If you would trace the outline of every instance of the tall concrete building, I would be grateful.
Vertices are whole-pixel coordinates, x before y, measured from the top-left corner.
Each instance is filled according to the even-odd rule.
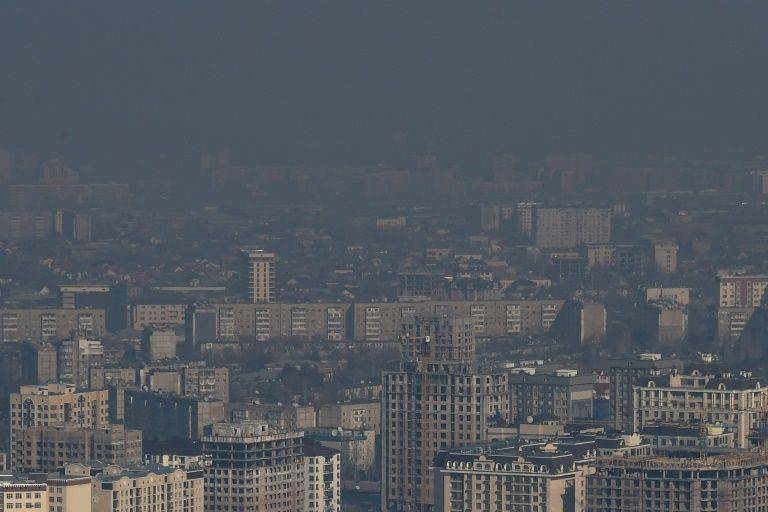
[[[239,423],[218,423],[211,426],[209,431],[202,439],[204,455],[210,456],[210,465],[205,468],[205,511],[210,512],[230,512],[240,510],[267,510],[273,512],[292,512],[305,510],[305,464],[302,451],[303,432],[277,429],[264,422],[243,422]]]
[[[471,318],[439,317],[417,317],[404,319],[401,338],[405,357],[398,372],[384,372],[382,379],[382,509],[390,511],[418,511],[431,509],[434,489],[431,468],[434,458],[440,450],[484,441],[487,437],[487,428],[493,417],[507,418],[509,406],[506,375],[484,375],[474,371],[474,355],[475,333]]]
[[[22,431],[35,427],[48,426],[74,425],[84,428],[106,428],[109,422],[108,390],[78,392],[72,384],[49,384],[44,386],[21,386],[19,392],[10,394],[10,465],[12,469],[23,467],[26,451],[25,445],[21,440]]]
[[[245,250],[243,254],[246,270],[245,276],[246,280],[249,301],[253,303],[272,303],[276,301],[276,254],[260,250]]]
[[[133,330],[141,330],[147,327],[162,326],[181,326],[186,324],[186,318],[187,306],[182,303],[177,303],[166,302],[162,303],[140,303],[131,305],[131,322]]]
[[[305,476],[304,507],[304,512],[341,512],[341,460],[339,451],[314,443],[305,442],[303,449],[304,471]]]
[[[611,209],[589,208],[537,208],[534,225],[535,244],[539,249],[575,248],[585,244],[606,243],[611,240]]]

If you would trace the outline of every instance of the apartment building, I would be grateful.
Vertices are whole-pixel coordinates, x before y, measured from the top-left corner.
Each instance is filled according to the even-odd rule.
[[[547,208],[541,207],[536,209],[534,223],[534,234],[536,246],[541,249],[557,249],[574,248],[586,244],[609,242],[611,237],[611,210],[595,208]]]
[[[167,326],[181,326],[186,324],[186,313],[187,305],[180,303],[140,303],[131,305],[131,321],[133,330],[141,330],[147,327],[151,327],[160,325]]]
[[[182,390],[184,395],[189,396],[195,396],[215,400],[219,400],[226,403],[229,402],[230,388],[229,371],[229,367],[208,367],[200,365],[187,364],[182,369]]]
[[[719,271],[718,276],[719,283],[718,334],[722,341],[737,340],[755,309],[759,307],[768,284],[768,275],[753,275],[731,271]]]
[[[98,334],[105,332],[105,313],[103,309],[0,309],[0,341],[4,342],[32,340],[39,341],[48,341],[68,339],[73,331],[84,332]]]
[[[10,465],[12,469],[23,467],[27,457],[31,455],[31,449],[27,449],[21,438],[22,431],[35,427],[65,425],[69,424],[84,428],[106,428],[109,422],[108,390],[77,392],[72,384],[48,384],[43,386],[21,386],[20,391],[10,395]]]
[[[569,421],[577,419],[591,419],[593,415],[594,385],[597,378],[591,374],[579,374],[574,370],[557,370],[551,373],[536,373],[532,375],[525,373],[515,373],[508,376],[509,390],[510,420],[524,423],[529,418],[556,418],[563,421]]]
[[[70,338],[60,342],[57,347],[57,359],[58,381],[74,383],[78,389],[85,389],[88,385],[90,367],[103,364],[105,359],[104,347],[100,340],[73,334]]]
[[[268,510],[272,512],[293,512],[305,509],[305,463],[302,450],[303,432],[278,429],[265,422],[244,422],[240,423],[216,423],[202,439],[204,454],[210,457],[211,464],[205,468],[205,511],[210,512],[230,512],[238,510]]]
[[[29,383],[38,384],[45,384],[57,381],[57,354],[56,347],[49,343],[39,343],[31,341],[26,341],[20,346],[21,354],[22,374],[28,376]]]
[[[650,424],[661,422],[695,422],[711,424],[721,424],[734,431],[735,437],[735,445],[742,449],[750,447],[749,437],[751,432],[761,428],[768,424],[768,387],[746,373],[739,375],[726,374],[718,376],[704,374],[694,369],[690,374],[671,373],[667,375],[647,376],[638,378],[633,388],[633,405],[634,413],[633,430],[637,431]]]
[[[4,475],[0,477],[0,510],[6,511],[35,512],[39,512],[45,510],[49,510],[49,493],[48,486],[44,483],[38,483],[22,477],[14,477],[10,475]]]
[[[123,283],[110,285],[88,284],[65,285],[59,286],[60,307],[64,309],[100,309],[105,311],[105,327],[108,332],[117,332],[128,327],[127,316],[127,286]]]
[[[499,336],[521,334],[537,334],[547,332],[553,324],[565,302],[561,300],[522,300],[520,301],[443,301],[355,303],[353,307],[353,338],[357,341],[392,341],[398,338],[403,320],[414,316],[447,315],[472,318],[475,333],[480,336]]]
[[[347,326],[350,304],[340,303],[278,303],[273,304],[223,304],[215,306],[217,313],[217,337],[221,340],[242,340],[265,341],[269,339],[294,337],[319,340],[338,341],[348,340]]]
[[[668,454],[672,455],[684,453],[699,453],[703,451],[707,453],[728,452],[736,450],[736,437],[734,432],[723,427],[722,424],[659,423],[646,425],[639,431],[643,438],[648,440],[655,454]]]
[[[82,476],[66,475],[57,468],[58,472],[46,474],[39,474],[29,475],[35,480],[48,486],[48,512],[78,512],[90,510],[92,505],[92,482],[90,476]]]
[[[259,250],[245,250],[243,254],[245,265],[246,286],[250,303],[274,303],[276,300],[276,290],[277,286],[276,277],[276,254]]]
[[[177,354],[177,347],[184,342],[184,336],[179,327],[165,326],[158,326],[144,330],[142,338],[143,349],[146,359],[151,362],[176,358]]]
[[[85,428],[70,424],[55,426],[38,426],[21,429],[17,435],[18,442],[24,447],[22,460],[17,460],[16,471],[33,472],[52,472],[72,461],[86,461],[97,460],[106,464],[131,465],[141,464],[142,458],[142,431],[125,429],[122,425],[111,425],[101,428]]]
[[[483,336],[495,336],[544,333],[552,326],[563,304],[563,300],[477,301],[441,301],[426,300],[413,302],[332,303],[281,304],[222,304],[215,306],[217,314],[217,338],[223,341],[246,340],[263,341],[275,338],[297,337],[301,338],[334,341],[354,340],[359,341],[393,341],[397,339],[402,319],[413,316],[442,315],[469,316],[473,318],[477,334]]]
[[[137,510],[187,512],[204,512],[204,475],[201,469],[188,470],[151,465],[130,467],[95,465],[72,463],[65,466],[65,474],[72,476],[92,476],[91,512],[133,512]]]
[[[401,329],[405,357],[398,372],[384,372],[382,379],[382,509],[396,511],[428,510],[432,506],[434,489],[431,468],[432,462],[439,451],[452,447],[477,443],[486,440],[490,417],[500,416],[506,420],[509,412],[507,375],[481,375],[473,369],[475,334],[471,318],[418,317],[405,319]]]
[[[317,426],[322,427],[335,428],[339,427],[344,429],[359,430],[372,430],[378,433],[380,429],[381,401],[375,402],[354,402],[330,404],[324,404],[319,407],[317,415]]]
[[[303,453],[305,482],[304,495],[304,512],[341,512],[341,462],[340,453],[336,450],[314,443],[304,442]]]
[[[0,212],[0,238],[7,239],[21,239],[26,238],[41,239],[50,237],[53,232],[53,219],[50,212],[18,211],[12,211],[8,212]]]
[[[209,400],[193,397],[135,389],[124,389],[124,423],[127,428],[142,430],[145,442],[158,442],[181,441],[200,439],[203,434],[205,427],[217,422],[222,421],[226,418],[226,408],[224,402],[217,400]]]
[[[765,454],[749,452],[732,452],[732,453],[701,456],[697,454],[693,457],[668,456],[635,457],[615,456],[598,459],[595,473],[587,478],[587,509],[594,512],[613,512],[618,510],[630,512],[682,512],[697,511],[701,512],[730,511],[756,512],[764,509],[768,500],[768,458]]]
[[[591,472],[595,456],[594,446],[572,452],[554,443],[532,445],[484,446],[441,452],[437,458],[434,466],[435,490],[434,512],[463,512],[467,511],[488,512],[507,510],[522,510],[543,512],[586,511],[586,479]]]
[[[264,421],[274,426],[287,430],[300,430],[316,427],[317,416],[314,406],[303,406],[291,404],[273,403],[234,402],[227,404],[228,415],[233,422],[244,421]]]
[[[610,412],[610,424],[615,431],[634,432],[634,392],[633,387],[637,379],[646,375],[667,374],[675,371],[682,370],[683,362],[677,359],[663,358],[660,354],[649,353],[631,357],[609,359],[603,364],[608,368],[609,380]]]

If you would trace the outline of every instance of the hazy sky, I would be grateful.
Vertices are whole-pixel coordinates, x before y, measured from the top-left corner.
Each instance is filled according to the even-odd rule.
[[[768,106],[768,2],[449,2],[289,1],[257,2],[163,1],[137,2],[0,0],[0,142],[61,154],[78,162],[141,162],[165,153],[172,160],[195,154],[201,145],[228,147],[252,160],[373,161],[390,157],[399,141],[464,158],[504,148],[535,152],[561,148],[618,153],[663,150],[676,152],[754,150],[765,147]]]

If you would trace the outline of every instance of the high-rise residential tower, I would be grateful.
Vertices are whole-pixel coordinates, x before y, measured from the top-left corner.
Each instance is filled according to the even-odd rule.
[[[390,511],[422,511],[432,509],[434,488],[431,468],[438,452],[454,447],[477,443],[486,440],[488,425],[497,417],[507,418],[509,407],[506,375],[487,375],[476,372],[474,368],[475,331],[472,319],[449,316],[404,318],[401,339],[404,345],[404,358],[399,371],[383,373],[382,383],[382,509]]]
[[[249,301],[253,303],[272,303],[276,301],[276,254],[257,249],[243,251],[247,271],[245,274]]]
[[[263,422],[243,422],[239,423],[218,423],[211,426],[210,433],[202,438],[204,454],[210,456],[211,464],[205,468],[205,510],[212,512],[229,512],[241,510],[268,510],[274,512],[291,512],[304,510],[305,488],[305,463],[303,455],[303,432],[282,430]]]

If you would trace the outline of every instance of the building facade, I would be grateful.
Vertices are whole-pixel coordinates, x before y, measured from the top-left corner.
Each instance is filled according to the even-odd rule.
[[[661,422],[697,422],[705,424],[721,424],[734,431],[735,443],[738,448],[750,448],[749,436],[753,430],[759,430],[768,424],[768,387],[761,384],[758,380],[747,375],[733,376],[729,375],[717,376],[703,374],[695,370],[686,375],[675,373],[667,375],[639,377],[633,387],[633,405],[634,413],[633,430],[637,432],[648,425]]]
[[[181,441],[200,439],[203,434],[205,427],[224,420],[226,416],[226,408],[223,402],[216,400],[208,400],[172,394],[155,392],[136,389],[124,389],[124,423],[127,428],[142,430],[144,442],[158,442]]]
[[[69,462],[97,460],[106,464],[137,465],[142,462],[142,431],[125,429],[122,425],[112,425],[102,428],[85,428],[69,424],[58,426],[40,426],[21,429],[17,436],[18,442],[25,447],[23,456],[16,461],[16,471],[33,472],[54,472]]]
[[[591,419],[593,415],[594,385],[596,380],[594,375],[588,374],[578,374],[574,371],[561,370],[550,374],[537,373],[532,375],[525,373],[518,373],[508,376],[509,388],[510,420],[520,422],[526,422],[528,418],[556,418],[563,421],[569,421],[579,419]]]
[[[611,209],[587,208],[550,208],[538,207],[535,213],[534,233],[536,246],[541,249],[570,248],[575,248],[585,244],[602,243],[610,242],[611,236]]]
[[[35,427],[73,425],[83,428],[107,428],[109,421],[108,390],[77,392],[74,386],[67,384],[49,384],[44,386],[21,386],[19,392],[10,394],[10,465],[12,469],[23,467],[28,450],[21,439],[22,432]]]
[[[467,511],[488,512],[507,510],[550,512],[570,511],[581,512],[589,510],[586,506],[586,478],[593,471],[594,449],[589,449],[582,453],[575,454],[554,444],[535,446],[496,448],[490,446],[482,450],[459,450],[443,452],[438,456],[434,470],[436,489],[435,493],[434,512],[463,512]]]
[[[336,450],[317,444],[304,442],[303,451],[305,483],[304,496],[304,512],[341,512],[341,462],[340,453]]]
[[[210,465],[205,468],[205,512],[230,512],[240,510],[267,510],[275,512],[293,512],[305,509],[305,464],[302,449],[304,434],[300,431],[287,431],[275,428],[264,422],[244,422],[240,423],[219,423],[212,426],[208,434],[202,438],[203,453],[210,457]]]
[[[610,405],[609,424],[613,429],[630,433],[634,432],[634,393],[633,386],[639,377],[652,374],[665,374],[682,369],[682,361],[675,359],[665,359],[659,354],[652,354],[641,354],[635,357],[617,358],[606,361],[605,365],[608,369]]]
[[[188,470],[158,466],[125,467],[110,465],[99,465],[91,466],[79,463],[73,463],[65,467],[66,474],[73,476],[92,476],[92,499],[91,512],[134,512],[138,510],[157,511],[204,512],[204,475],[201,469]]]
[[[452,447],[478,443],[486,439],[491,418],[500,417],[506,419],[509,411],[507,381],[506,375],[483,375],[473,369],[475,335],[471,318],[406,318],[402,327],[405,358],[398,372],[384,372],[382,379],[382,510],[395,511],[411,511],[428,510],[432,507],[434,490],[431,468],[432,462],[439,451]]]
[[[274,303],[276,300],[276,254],[259,250],[248,250],[243,253],[245,259],[246,271],[246,279],[249,302],[254,303]]]
[[[68,339],[73,331],[99,334],[105,332],[105,313],[103,309],[0,309],[0,341],[4,342],[32,340],[39,341],[48,341]]]
[[[692,458],[659,456],[645,457],[631,457],[617,456],[598,459],[596,472],[587,478],[587,509],[594,512],[614,512],[619,510],[630,512],[679,512],[698,511],[702,512],[733,511],[755,512],[763,509],[768,498],[768,458],[763,454],[743,452]]]

